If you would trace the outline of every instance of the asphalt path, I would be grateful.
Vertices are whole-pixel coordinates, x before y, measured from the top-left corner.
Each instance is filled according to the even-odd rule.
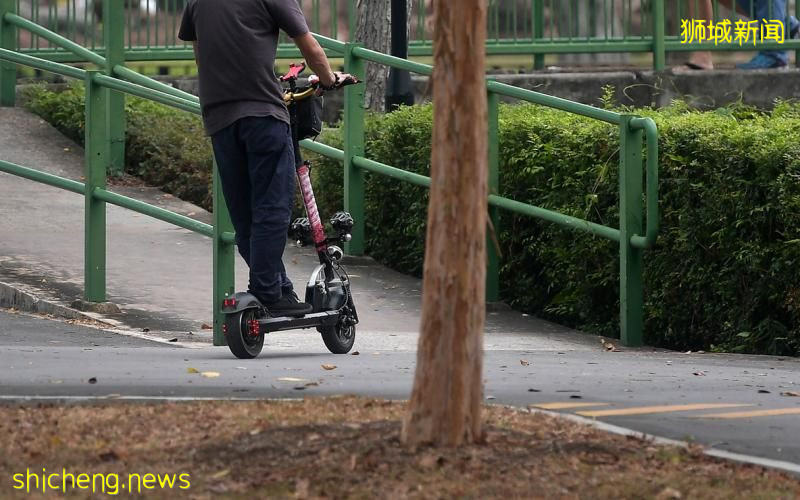
[[[354,351],[359,354],[330,355],[315,332],[290,332],[266,339],[264,352],[255,360],[238,360],[227,349],[199,344],[173,344],[37,317],[0,311],[0,398],[6,405],[45,400],[57,403],[106,398],[110,401],[176,398],[290,398],[350,394],[405,400],[410,393],[415,365],[414,345],[398,341],[393,349],[392,337],[378,339],[358,338]],[[490,403],[539,407],[597,418],[601,421],[668,438],[693,441],[729,451],[800,464],[800,397],[791,396],[800,390],[800,359],[637,350],[610,352],[603,349],[571,349],[560,351],[515,341],[513,349],[500,348],[487,333],[484,365],[486,402]],[[336,368],[327,370],[322,365],[332,365]]]

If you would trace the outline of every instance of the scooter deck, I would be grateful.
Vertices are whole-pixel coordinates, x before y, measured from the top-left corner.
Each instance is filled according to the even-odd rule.
[[[340,314],[338,311],[324,311],[322,312],[313,313],[300,317],[291,317],[287,316],[263,318],[258,320],[260,332],[265,333],[288,330],[312,328],[322,326],[335,326],[339,320]]]

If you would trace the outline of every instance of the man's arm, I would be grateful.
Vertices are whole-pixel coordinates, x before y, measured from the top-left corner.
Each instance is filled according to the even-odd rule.
[[[307,64],[319,78],[321,84],[325,87],[333,87],[337,81],[341,80],[341,74],[337,80],[337,76],[331,69],[326,54],[322,48],[310,32],[307,32],[292,39],[297,46],[307,63]]]

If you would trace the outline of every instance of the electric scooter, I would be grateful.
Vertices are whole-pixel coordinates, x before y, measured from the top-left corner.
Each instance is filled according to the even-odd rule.
[[[297,87],[297,80],[305,68],[305,63],[291,65],[288,73],[279,79],[289,86],[284,89],[284,99],[290,112],[292,136],[295,148],[296,170],[307,217],[296,219],[291,226],[291,233],[299,245],[310,242],[315,246],[319,261],[306,283],[305,302],[312,306],[312,312],[301,317],[275,316],[251,293],[241,292],[224,298],[222,308],[225,318],[223,329],[228,346],[237,358],[248,359],[257,357],[263,347],[265,334],[278,331],[316,328],[330,352],[336,354],[347,354],[355,342],[356,325],[359,321],[350,288],[350,280],[341,263],[344,254],[340,246],[351,239],[351,232],[354,222],[348,212],[338,212],[329,220],[336,236],[327,237],[318,210],[310,179],[311,164],[300,157],[299,140],[315,136],[321,132],[321,87],[316,76],[309,77],[309,86]],[[337,88],[360,82],[351,77],[337,84]]]

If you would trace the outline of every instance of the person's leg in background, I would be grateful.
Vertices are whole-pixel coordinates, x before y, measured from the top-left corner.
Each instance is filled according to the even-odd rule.
[[[800,22],[787,11],[787,0],[737,0],[738,7],[746,12],[747,16],[761,23],[765,20],[769,21],[778,20],[784,23],[785,32],[784,36],[788,39],[796,37],[800,29]],[[747,63],[737,64],[738,69],[766,69],[784,67],[789,63],[789,56],[787,51],[773,50],[766,50],[760,52]]]
[[[710,23],[713,19],[712,0],[688,0],[689,6],[689,21],[694,20],[704,20]],[[698,70],[710,70],[714,68],[712,55],[710,51],[697,51],[690,54],[688,60],[684,63],[685,69]]]

